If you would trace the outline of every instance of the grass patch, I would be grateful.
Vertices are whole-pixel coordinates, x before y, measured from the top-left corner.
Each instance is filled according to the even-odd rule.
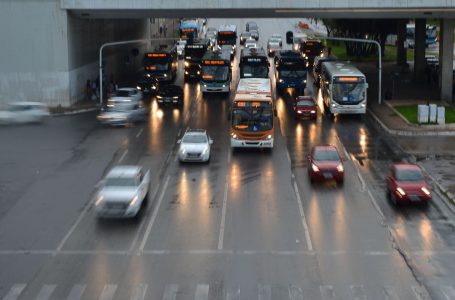
[[[398,106],[394,106],[395,109],[412,124],[418,124],[417,119],[417,105],[400,105]],[[445,123],[448,124],[455,123],[455,110],[451,107],[446,106],[445,109]]]
[[[334,54],[338,59],[343,60],[366,61],[377,61],[377,55],[373,55],[368,57],[362,57],[348,56],[346,52],[346,48],[343,42],[339,42],[327,41],[327,47],[331,47],[333,56]],[[389,61],[394,62],[397,60],[397,53],[396,46],[386,45],[382,59],[385,62]],[[414,61],[414,49],[407,49],[407,61]]]

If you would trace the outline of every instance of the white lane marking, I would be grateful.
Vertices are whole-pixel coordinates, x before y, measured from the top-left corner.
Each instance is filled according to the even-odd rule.
[[[335,295],[333,290],[333,286],[329,285],[322,285],[324,286],[320,286],[320,290],[321,296],[322,299],[325,300],[335,299]]]
[[[387,285],[383,287],[383,292],[386,300],[399,300],[399,298],[396,292],[395,291],[394,287],[389,285]]]
[[[232,151],[230,147],[228,150],[227,157],[227,159],[228,165],[231,161],[231,151]]]
[[[176,284],[169,284],[165,286],[165,289],[162,300],[175,300],[178,290],[178,285]]]
[[[411,288],[413,291],[416,297],[416,299],[420,300],[424,300],[431,299],[429,296],[428,292],[426,291],[425,287],[421,286],[412,286]]]
[[[99,298],[99,300],[112,300],[114,297],[117,287],[117,285],[115,284],[108,284],[106,285],[105,285]]]
[[[365,181],[364,180],[360,172],[358,171],[357,170],[357,175],[361,183],[362,187],[362,191],[365,191],[366,187]]]
[[[142,127],[136,135],[136,138],[139,138],[143,131],[143,129]]]
[[[226,294],[226,300],[240,300],[240,288],[236,287],[238,288],[236,288],[232,290],[228,290]]]
[[[286,149],[286,154],[288,162],[291,164],[291,160],[289,151],[287,150]]]
[[[139,228],[136,233],[136,235],[130,247],[128,252],[131,253],[134,249],[135,248],[139,238],[140,234],[145,223],[146,222],[141,222],[141,224]],[[159,189],[159,185],[158,184],[155,188],[153,195],[154,196],[149,197],[149,203],[155,198],[157,194]]]
[[[43,286],[40,291],[36,298],[36,300],[49,300],[56,287],[56,285],[55,284],[51,284],[49,285],[47,284]]]
[[[271,289],[270,285],[264,285],[258,284],[258,299],[261,300],[271,300]]]
[[[351,285],[350,287],[353,298],[353,300],[366,300],[366,297],[365,292],[363,286],[364,285]]]
[[[372,203],[374,207],[380,215],[383,220],[385,220],[385,216],[381,209],[380,208],[377,202],[369,189],[367,191],[368,193]]]
[[[199,284],[198,283],[196,290],[194,299],[197,300],[207,300],[209,295],[209,285],[203,284],[205,285]]]
[[[290,286],[289,287],[289,299],[292,300],[303,300],[303,290],[300,288],[292,285]]]
[[[128,152],[128,150],[126,149],[120,158],[118,162],[121,163],[126,156]]]
[[[309,251],[313,251],[313,248],[311,239],[310,235],[309,230],[304,212],[300,195],[296,182],[294,181],[293,183],[298,205],[302,223],[305,233],[306,240],[308,249]]]
[[[144,300],[145,298],[148,286],[148,284],[140,284],[136,286],[135,286],[132,293],[131,300]]]
[[[142,240],[139,251],[141,252],[143,251],[149,235],[152,229],[152,227],[158,214],[160,206],[162,201],[170,179],[170,175],[167,176],[167,177],[163,188],[157,204],[151,218],[149,223],[146,229],[146,231]]]
[[[227,201],[228,185],[228,181],[226,180],[223,197],[222,215],[221,217],[220,228],[218,244],[218,250],[222,250],[223,248],[224,237],[225,223],[226,213]]]
[[[14,285],[13,285],[8,293],[3,298],[3,300],[14,300],[18,299],[18,298],[25,288],[26,286],[26,284],[16,284]]]
[[[80,300],[86,288],[86,285],[84,284],[78,284],[74,285],[69,294],[67,300]]]
[[[441,287],[443,295],[445,296],[446,300],[455,300],[455,289],[453,287],[449,286],[443,286]]]

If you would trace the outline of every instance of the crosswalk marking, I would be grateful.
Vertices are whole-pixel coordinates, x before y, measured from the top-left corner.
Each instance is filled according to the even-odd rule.
[[[240,288],[236,288],[235,290],[231,290],[227,291],[226,296],[226,300],[240,300]]]
[[[86,287],[86,285],[84,284],[78,284],[74,286],[73,287],[70,292],[67,299],[70,300],[79,300],[81,299]]]
[[[47,285],[43,285],[43,286],[38,294],[38,295],[36,298],[36,300],[48,300],[53,292],[55,290],[56,286],[55,284],[45,284]]]
[[[16,300],[20,295],[25,288],[26,286],[26,284],[16,284],[12,286],[8,294],[3,297],[3,300]]]
[[[442,292],[446,300],[455,300],[455,289],[453,287],[449,286],[445,286],[441,287]]]
[[[209,285],[204,284],[201,284],[197,285],[196,291],[194,299],[197,300],[206,300],[208,299],[209,289]]]
[[[383,292],[386,300],[399,300],[399,298],[395,291],[393,287],[389,285],[387,285],[383,287]]]
[[[175,300],[178,290],[178,285],[176,284],[169,284],[165,286],[165,290],[163,296],[163,300]]]
[[[366,300],[366,296],[362,285],[351,285],[350,287],[353,298],[353,300]]]
[[[271,300],[271,289],[270,285],[263,285],[259,284],[258,287],[258,299],[261,300]]]
[[[148,285],[146,284],[140,284],[136,286],[135,286],[132,293],[131,300],[144,300],[147,291]]]
[[[289,299],[292,300],[303,300],[303,292],[301,288],[292,285],[290,286],[289,287]]]
[[[325,300],[335,299],[334,291],[333,290],[333,286],[329,285],[323,285],[325,286],[320,286],[320,290],[322,299]]]
[[[105,285],[100,296],[99,300],[112,300],[114,297],[117,287],[117,285],[115,284],[108,284],[106,285]]]

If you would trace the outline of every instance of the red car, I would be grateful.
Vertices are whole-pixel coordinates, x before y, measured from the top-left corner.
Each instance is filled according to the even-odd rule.
[[[416,202],[427,204],[432,198],[430,188],[426,182],[421,169],[418,165],[409,163],[396,163],[391,168],[390,173],[387,177],[387,194],[390,201],[394,204]]]
[[[316,119],[317,117],[317,106],[315,101],[313,97],[311,96],[297,96],[295,99],[293,107],[296,120],[297,119],[304,119],[302,118]]]
[[[320,145],[313,147],[311,153],[308,157],[308,171],[309,177],[311,182],[318,181],[331,180],[335,180],[339,184],[343,184],[344,180],[344,168],[342,160],[338,152],[336,147],[331,145]]]

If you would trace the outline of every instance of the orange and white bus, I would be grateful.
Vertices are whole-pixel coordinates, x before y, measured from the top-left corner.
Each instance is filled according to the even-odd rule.
[[[260,78],[242,78],[239,82],[231,107],[230,112],[231,130],[230,134],[231,138],[231,148],[273,148],[274,140],[274,119],[275,113],[274,102],[272,96],[271,83],[270,79]]]

